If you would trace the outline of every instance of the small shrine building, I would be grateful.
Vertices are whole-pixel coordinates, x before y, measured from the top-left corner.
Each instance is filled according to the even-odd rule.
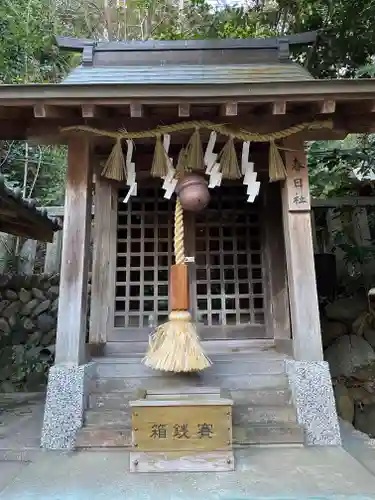
[[[209,206],[197,213],[185,211],[185,252],[189,270],[190,312],[203,341],[227,342],[233,340],[270,339],[278,352],[293,356],[287,367],[300,421],[310,429],[310,444],[340,444],[328,365],[323,360],[311,227],[306,140],[345,138],[346,134],[374,131],[375,79],[315,80],[306,69],[291,60],[290,51],[296,46],[315,42],[314,32],[278,38],[241,40],[189,41],[103,42],[58,38],[59,49],[82,52],[82,63],[59,84],[0,85],[0,139],[33,139],[46,144],[68,144],[68,153],[62,258],[55,366],[50,370],[42,443],[45,448],[70,448],[81,425],[96,364],[90,360],[116,350],[114,339],[147,340],[150,330],[168,319],[168,270],[173,262],[173,219],[177,178],[173,174],[179,163],[180,153],[197,130],[203,151],[204,171],[196,172],[209,183]],[[90,230],[92,205],[95,213],[90,319],[87,323]],[[155,164],[155,148],[162,146],[172,170],[166,173]],[[314,433],[312,420],[320,422],[319,433]]]

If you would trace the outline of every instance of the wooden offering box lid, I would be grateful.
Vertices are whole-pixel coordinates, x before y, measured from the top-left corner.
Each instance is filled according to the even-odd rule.
[[[138,392],[136,400],[129,402],[130,407],[136,408],[145,407],[162,407],[185,406],[233,406],[233,401],[229,398],[227,393],[219,388],[205,387],[189,387],[187,388],[177,389],[143,390]]]

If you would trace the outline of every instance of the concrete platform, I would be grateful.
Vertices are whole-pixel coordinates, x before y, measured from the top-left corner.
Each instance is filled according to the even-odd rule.
[[[41,393],[16,393],[12,394],[0,394],[0,460],[15,460],[28,461],[33,459],[41,452],[40,447],[40,440],[43,417],[45,394]]]
[[[340,447],[257,447],[236,451],[236,468],[234,472],[219,473],[131,474],[128,470],[128,453],[124,451],[90,451],[69,453],[47,452],[39,450],[40,429],[42,421],[43,395],[20,396],[8,398],[0,397],[1,411],[0,500],[100,500],[109,498],[117,500],[239,500],[272,499],[276,500],[329,499],[351,499],[356,500],[375,499],[375,448],[370,440],[354,437],[348,432],[344,433],[344,442],[352,455]]]
[[[375,499],[375,477],[342,448],[322,448],[254,448],[249,452],[236,454],[236,471],[223,473],[205,473],[147,474],[137,475],[127,472],[128,464],[128,454],[124,452],[93,452],[75,453],[71,455],[56,455],[52,452],[43,454],[37,461],[22,468],[0,494],[0,500],[79,500],[101,500],[107,498],[114,500],[214,500],[223,499],[230,500],[271,498],[276,499],[338,498]]]

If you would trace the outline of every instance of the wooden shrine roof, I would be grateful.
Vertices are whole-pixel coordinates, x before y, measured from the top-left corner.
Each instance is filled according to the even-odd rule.
[[[314,43],[317,34],[313,32],[287,37],[260,39],[226,40],[161,41],[97,42],[86,40],[80,41],[59,36],[56,41],[61,49],[79,51],[83,53],[81,66],[71,72],[64,82],[75,84],[111,83],[140,85],[149,84],[176,84],[180,85],[203,84],[217,85],[277,81],[295,81],[313,78],[302,66],[292,63],[289,57],[290,46],[301,44]]]
[[[49,218],[46,210],[40,210],[36,208],[34,201],[27,201],[23,199],[20,190],[13,191],[6,187],[4,179],[0,177],[0,231],[22,237],[43,241],[52,242],[54,232],[62,229],[57,220]]]
[[[60,49],[82,51],[82,65],[76,69],[60,84],[0,85],[0,139],[22,139],[35,137],[39,143],[64,143],[68,138],[61,134],[61,128],[84,124],[107,130],[126,129],[130,131],[143,130],[159,125],[189,120],[208,120],[245,126],[254,132],[267,133],[280,130],[302,122],[328,119],[333,122],[332,130],[311,131],[304,133],[305,140],[340,138],[351,132],[374,132],[375,104],[375,79],[358,79],[316,80],[303,68],[290,61],[290,46],[311,43],[315,40],[316,33],[306,33],[287,37],[253,40],[113,42],[94,43],[90,40],[79,40],[68,38],[57,38]],[[180,138],[175,134],[176,143]]]
[[[142,65],[134,66],[89,67],[81,66],[73,70],[63,82],[67,84],[116,84],[139,85],[152,84],[156,85],[165,84],[183,85],[190,84],[208,84],[212,85],[233,84],[247,84],[261,82],[271,82],[311,80],[312,76],[300,65],[289,62],[289,63],[250,64],[194,65],[171,65],[167,67]]]

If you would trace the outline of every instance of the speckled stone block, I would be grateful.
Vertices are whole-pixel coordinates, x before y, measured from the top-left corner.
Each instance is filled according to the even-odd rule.
[[[305,427],[305,441],[307,445],[341,445],[340,429],[336,409],[333,390],[328,363],[324,361],[302,361],[286,360],[286,370],[293,396],[294,402],[296,407],[298,423]]]
[[[69,450],[74,448],[75,440],[78,429],[82,426],[84,410],[87,406],[90,379],[95,375],[95,363],[89,363],[81,366],[57,365],[51,367],[49,374],[41,441],[41,446],[46,449],[50,449],[54,450],[61,449]]]

